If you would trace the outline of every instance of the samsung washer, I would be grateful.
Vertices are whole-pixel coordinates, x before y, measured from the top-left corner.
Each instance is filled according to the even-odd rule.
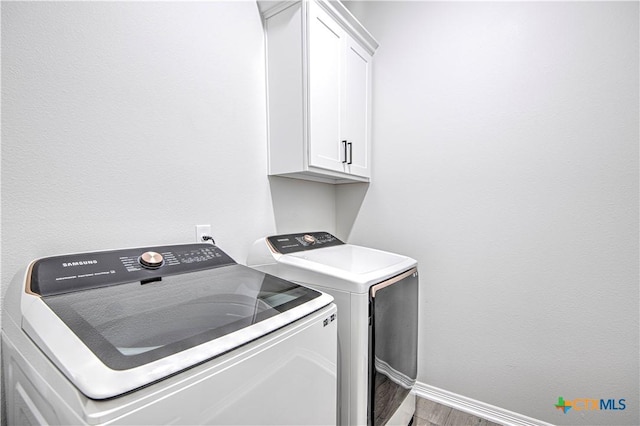
[[[212,244],[187,244],[62,255],[35,260],[11,282],[4,301],[2,330],[3,379],[5,387],[7,424],[336,424],[337,352],[336,309],[331,296],[240,265]]]
[[[253,244],[247,262],[250,267],[332,294],[338,307],[339,375],[340,390],[339,416],[341,425],[376,425],[389,424],[406,425],[411,422],[415,409],[415,396],[412,392],[417,372],[418,282],[417,262],[409,257],[356,245],[346,244],[327,232],[311,232],[298,234],[278,235],[260,239]]]

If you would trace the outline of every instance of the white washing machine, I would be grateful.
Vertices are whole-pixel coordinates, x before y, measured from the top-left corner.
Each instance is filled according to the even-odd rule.
[[[415,396],[411,391],[416,379],[417,367],[418,287],[417,261],[409,257],[364,247],[344,243],[327,232],[311,232],[307,233],[272,236],[255,241],[246,264],[257,269],[316,289],[332,295],[338,307],[339,384],[339,416],[341,425],[406,425],[411,422],[415,408]]]
[[[13,280],[6,294],[2,326],[3,377],[6,397],[6,418],[8,425],[39,424],[134,424],[138,425],[183,424],[278,424],[336,424],[337,385],[337,332],[336,309],[331,296],[238,264],[216,246],[210,244],[188,244],[63,255],[35,260]]]

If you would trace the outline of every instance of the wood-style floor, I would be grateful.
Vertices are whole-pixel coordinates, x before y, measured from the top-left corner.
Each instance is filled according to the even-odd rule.
[[[412,426],[500,426],[498,424],[455,409],[432,401],[421,398],[416,398],[416,411],[413,420]]]

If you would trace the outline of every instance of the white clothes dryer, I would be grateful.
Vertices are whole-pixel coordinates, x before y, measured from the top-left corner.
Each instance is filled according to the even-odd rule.
[[[218,247],[210,244],[187,244],[62,255],[35,260],[10,283],[5,299],[2,327],[3,380],[5,385],[7,425],[63,424],[96,425],[224,424],[320,425],[336,423],[337,375],[337,332],[336,309],[331,296],[238,264]]]
[[[328,232],[310,232],[306,233],[271,236],[260,239],[253,244],[247,262],[248,266],[321,291],[332,295],[338,308],[339,390],[339,418],[342,425],[406,425],[411,422],[415,409],[415,396],[412,392],[417,372],[418,280],[417,262],[412,258],[379,250],[344,243]]]

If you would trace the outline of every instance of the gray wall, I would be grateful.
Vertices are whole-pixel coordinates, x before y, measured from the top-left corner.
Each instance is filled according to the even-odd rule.
[[[594,2],[371,2],[350,6],[381,45],[374,62],[373,183],[367,188],[355,185],[338,188],[338,230],[352,242],[404,253],[420,260],[421,306],[419,378],[420,382],[556,424],[640,424],[638,398],[639,324],[638,261],[639,26],[638,3]],[[558,398],[626,398],[627,410],[562,413],[553,407]]]

